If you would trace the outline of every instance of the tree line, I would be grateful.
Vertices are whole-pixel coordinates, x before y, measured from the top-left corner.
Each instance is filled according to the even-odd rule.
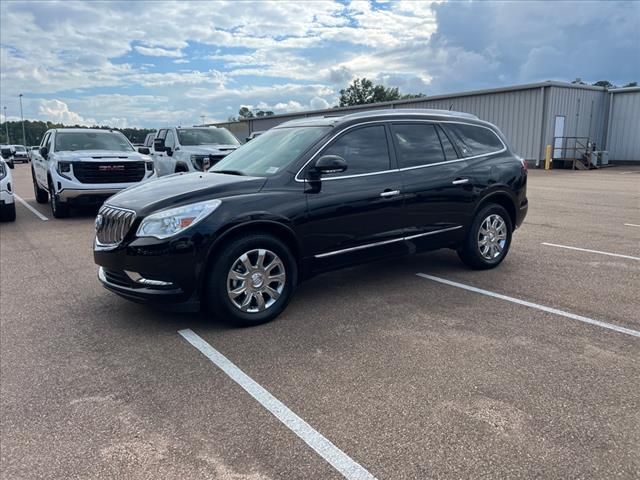
[[[116,130],[122,133],[133,143],[143,143],[147,134],[155,131],[155,129],[135,128],[114,128],[103,125],[99,126],[97,125],[89,127],[80,125],[66,125],[59,123],[25,120],[24,127],[27,146],[39,145],[46,131],[53,128],[93,128],[109,130]],[[0,144],[22,144],[23,140],[22,125],[20,121],[9,121],[0,123]],[[6,134],[8,128],[9,139]]]

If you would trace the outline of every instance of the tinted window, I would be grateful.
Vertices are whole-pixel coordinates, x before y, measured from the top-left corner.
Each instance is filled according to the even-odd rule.
[[[161,129],[163,130],[160,130],[157,137],[155,138],[161,139],[165,139],[165,138],[167,134],[167,130],[165,129]]]
[[[329,131],[330,127],[284,127],[270,130],[227,155],[208,171],[213,173],[217,171],[228,170],[237,172],[241,174],[261,177],[273,175],[282,171],[309,149]]]
[[[128,141],[125,136],[118,132],[109,132],[88,131],[84,132],[58,132],[55,138],[55,151],[99,150],[122,151],[132,151],[133,148]]]
[[[388,170],[390,167],[389,155],[385,129],[383,125],[360,128],[346,133],[321,153],[324,155],[337,155],[346,160],[348,166],[345,172],[326,176],[340,176],[362,174]]]
[[[453,145],[441,127],[437,127],[438,134],[445,153],[446,160],[453,160],[458,159],[458,156]]]
[[[396,124],[392,126],[392,130],[400,168],[412,167],[441,162],[445,161],[445,157],[434,125],[426,123],[417,123],[415,124]]]
[[[185,146],[208,145],[215,144],[238,145],[240,144],[234,135],[224,128],[199,128],[197,129],[179,129],[177,134],[181,145]]]
[[[41,143],[41,146],[46,146],[48,142],[50,135],[50,133],[47,133],[44,137]]]
[[[454,142],[456,142],[463,156],[466,157],[485,154],[502,150],[503,145],[499,138],[490,129],[471,125],[453,123],[446,124],[445,128]]]

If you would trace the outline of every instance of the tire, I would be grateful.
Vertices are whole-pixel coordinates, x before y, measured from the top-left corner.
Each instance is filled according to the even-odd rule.
[[[216,318],[239,327],[249,327],[268,322],[276,318],[286,307],[295,290],[298,274],[296,260],[287,246],[275,237],[265,234],[250,234],[244,237],[236,237],[224,244],[215,254],[216,258],[209,271],[202,297],[206,310]],[[272,268],[260,269],[258,257],[264,251],[263,265]],[[280,294],[274,299],[269,293],[268,288]],[[246,268],[247,263],[241,260],[245,255],[251,269]],[[233,291],[242,293],[236,294],[232,301]],[[259,297],[262,297],[262,307],[260,304]],[[275,280],[269,282],[270,277]],[[244,309],[241,304],[246,304]]]
[[[16,215],[15,202],[10,204],[6,204],[0,207],[0,221],[7,222],[12,222],[16,220]]]
[[[491,203],[484,206],[479,210],[474,219],[463,243],[458,250],[458,255],[462,262],[471,268],[480,270],[494,268],[500,264],[508,254],[512,239],[513,228],[511,219],[507,211],[500,205]]]
[[[40,188],[36,180],[34,174],[32,170],[32,180],[34,189],[34,193],[36,201],[40,204],[44,204],[48,202],[48,192],[45,190]]]
[[[70,212],[69,210],[69,206],[60,202],[58,198],[53,189],[53,185],[49,181],[49,190],[50,192],[49,197],[49,201],[53,217],[58,219],[67,218]]]
[[[13,160],[6,162],[9,167],[9,168],[14,169],[15,167],[15,161]]]

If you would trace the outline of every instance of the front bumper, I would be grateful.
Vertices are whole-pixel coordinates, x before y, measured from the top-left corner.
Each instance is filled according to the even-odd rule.
[[[99,267],[98,277],[105,288],[123,297],[136,302],[154,304],[174,304],[197,305],[199,280],[202,266],[200,249],[190,240],[173,240],[168,242],[145,238],[132,240],[128,245],[109,249],[102,248],[96,244],[94,248],[94,261]]]
[[[55,188],[57,197],[63,202],[90,203],[101,203],[111,196],[127,188],[158,177],[155,171],[151,174],[144,178],[140,182],[134,183],[100,184],[84,184],[74,179],[70,179],[57,175],[54,179]]]
[[[0,204],[4,205],[13,204],[15,201],[13,193],[6,190],[0,190]]]

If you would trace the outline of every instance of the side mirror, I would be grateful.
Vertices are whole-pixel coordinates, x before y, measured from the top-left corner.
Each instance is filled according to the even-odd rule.
[[[48,155],[49,152],[47,147],[45,146],[43,147],[41,147],[39,151],[40,155],[45,159],[47,159]]]
[[[171,147],[164,147],[165,153],[166,151],[167,156],[171,156],[173,155],[173,151]]]
[[[315,163],[313,170],[317,173],[321,175],[325,174],[338,173],[344,172],[347,168],[347,163],[342,157],[335,155],[324,155],[319,158]]]
[[[149,155],[150,153],[150,149],[146,147],[139,147],[138,150],[138,152],[142,154]]]
[[[8,165],[10,169],[14,169],[15,167],[14,162],[12,161],[10,162],[8,162],[7,165]]]
[[[246,137],[245,140],[245,142],[249,142],[251,139],[251,137]]]
[[[165,151],[164,139],[160,138],[156,138],[153,143],[154,149],[157,152],[161,152]]]
[[[4,158],[6,160],[10,158],[11,157],[11,153],[10,149],[2,149],[1,152],[2,158]]]

